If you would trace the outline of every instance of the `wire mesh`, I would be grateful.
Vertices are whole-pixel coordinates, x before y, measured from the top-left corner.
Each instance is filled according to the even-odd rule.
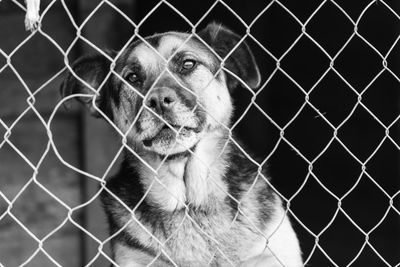
[[[257,91],[253,90],[239,77],[221,64],[215,76],[222,71],[236,78],[252,97],[244,111],[230,127],[220,123],[229,134],[229,141],[236,145],[249,161],[258,167],[257,179],[264,179],[283,200],[285,204],[285,216],[290,216],[294,222],[300,225],[314,240],[314,246],[304,257],[304,266],[309,263],[318,249],[333,266],[340,266],[320,244],[320,238],[334,223],[338,216],[343,215],[362,235],[364,240],[358,251],[345,266],[352,266],[368,246],[379,259],[383,266],[400,266],[400,262],[396,263],[387,260],[371,241],[370,236],[387,219],[390,211],[400,216],[399,208],[394,204],[400,193],[399,189],[390,194],[367,169],[368,164],[387,142],[398,152],[400,147],[392,133],[400,117],[400,113],[390,122],[381,120],[364,102],[364,96],[381,76],[388,75],[400,82],[398,75],[389,66],[388,59],[400,39],[399,34],[385,54],[373,45],[359,30],[360,23],[373,6],[379,4],[396,18],[396,23],[400,22],[400,15],[385,1],[368,1],[355,20],[336,0],[322,1],[306,19],[301,19],[282,1],[271,1],[249,22],[244,21],[224,0],[216,0],[195,23],[186,18],[185,14],[168,1],[159,1],[141,21],[135,22],[114,4],[110,1],[102,0],[79,25],[64,0],[52,0],[41,13],[38,28],[34,30],[9,53],[0,49],[1,56],[5,59],[5,63],[0,69],[0,74],[7,69],[11,70],[24,88],[28,96],[26,100],[28,107],[10,124],[6,124],[0,117],[0,125],[5,130],[0,149],[7,143],[31,169],[32,176],[13,198],[9,198],[0,188],[0,197],[6,202],[7,208],[0,216],[0,221],[8,216],[22,228],[36,243],[36,248],[19,266],[27,266],[38,253],[43,253],[55,266],[63,266],[45,250],[44,243],[68,223],[72,224],[95,242],[99,251],[85,266],[90,266],[101,256],[107,259],[110,264],[119,265],[104,251],[104,247],[133,221],[141,225],[140,221],[134,215],[136,208],[132,210],[107,187],[107,176],[125,148],[146,165],[154,177],[144,196],[137,206],[139,206],[156,182],[169,190],[157,176],[161,164],[157,169],[151,166],[127,143],[127,136],[139,117],[137,116],[126,132],[121,131],[96,104],[96,100],[107,78],[95,89],[75,73],[68,56],[76,43],[82,41],[109,60],[111,64],[107,77],[113,75],[126,82],[114,69],[117,60],[128,45],[136,38],[152,46],[141,34],[140,28],[161,5],[166,5],[184,20],[192,29],[185,43],[194,36],[198,37],[199,26],[218,4],[224,6],[242,25],[246,30],[240,41],[225,58],[220,58],[223,63],[244,40],[251,40],[265,53],[274,60],[275,67]],[[54,141],[52,128],[54,117],[67,101],[74,98],[89,98],[93,107],[112,127],[121,141],[118,151],[103,175],[97,176],[76,167],[66,161],[59,152],[57,145]],[[65,65],[56,74],[33,91],[13,65],[13,57],[29,40],[38,35],[45,37],[63,56]],[[49,153],[54,153],[62,164],[75,172],[95,181],[101,186],[100,190],[87,201],[77,206],[71,206],[37,179],[42,164]],[[67,215],[61,223],[42,237],[35,234],[14,214],[13,209],[15,203],[28,186],[33,184],[37,186],[67,210]],[[103,241],[84,227],[74,216],[77,211],[91,204],[104,189],[132,214],[132,218],[120,230]],[[84,27],[102,6],[107,6],[117,12],[136,29],[134,33],[115,57],[111,57],[82,34]],[[262,171],[281,143],[285,144],[299,156],[308,166],[308,172],[300,187],[289,197],[285,196],[265,177]],[[358,178],[349,190],[340,196],[324,184],[314,169],[316,162],[325,155],[333,143],[339,144],[360,167]],[[274,147],[262,161],[255,160],[233,137],[232,132],[245,118],[251,108],[258,110],[266,120],[274,126],[279,133],[279,137]],[[252,32],[252,28],[267,11],[277,6],[295,21],[302,30],[289,47],[278,56],[265,47]],[[313,180],[331,197],[335,200],[337,207],[334,214],[322,230],[317,232],[309,228],[291,208],[292,202],[302,191],[309,180]],[[385,197],[387,205],[379,222],[368,230],[363,229],[342,206],[343,202],[357,187],[362,180],[368,179]],[[295,113],[285,124],[277,123],[273,118],[256,100],[277,74],[287,78],[301,95],[303,99],[299,109]],[[309,88],[302,85],[281,64],[304,37],[317,47],[329,61],[328,67],[322,71],[322,75]],[[353,95],[357,100],[348,114],[339,124],[333,123],[312,101],[311,96],[316,89],[330,73],[334,73]],[[381,64],[376,75],[361,89],[355,87],[336,67],[336,63],[343,53],[355,40],[363,42],[368,48],[370,52],[378,56]],[[298,120],[301,113],[308,107],[328,125],[332,133],[322,150],[313,157],[309,157],[291,140],[287,137],[287,130]],[[375,148],[365,159],[361,159],[340,137],[338,133],[355,115],[358,109],[365,111],[379,124],[384,135]],[[353,27],[352,33],[335,53],[326,50],[308,30],[309,25],[327,4],[333,5]],[[46,147],[37,163],[32,162],[11,140],[14,130],[28,112],[33,112],[47,134],[48,140]],[[74,94],[61,99],[56,105],[48,118],[44,118],[35,105],[37,95],[49,84],[63,75],[67,71],[71,72],[75,78],[92,90],[92,94]],[[74,38],[67,49],[62,48],[53,37],[43,30],[42,23],[51,7],[57,2],[61,3],[76,33]],[[160,252],[149,265],[155,262],[159,256],[167,257],[174,266],[178,266],[163,248],[170,237],[165,240],[160,240],[144,226],[142,227],[160,247]],[[186,220],[198,223],[190,217],[188,204],[177,199],[186,210],[182,223]],[[215,243],[217,251],[232,265],[228,255],[219,249],[218,240],[204,232]],[[251,222],[254,231],[264,237],[267,242],[272,236],[265,236],[255,223]],[[139,112],[146,110],[163,120],[160,116],[143,103]],[[133,91],[144,99],[147,97],[128,84]],[[238,212],[251,221],[240,208],[240,202],[236,200],[239,206]],[[25,11],[24,5],[14,0],[14,4]],[[210,164],[204,164],[211,173]],[[166,68],[163,73],[173,74]],[[183,126],[175,132],[180,134]],[[164,62],[172,60],[174,54]],[[201,104],[197,103],[192,112]],[[198,229],[202,232],[202,227],[198,225]],[[163,58],[158,51],[153,51]],[[161,78],[161,74],[153,84]],[[210,45],[203,43],[211,49]]]

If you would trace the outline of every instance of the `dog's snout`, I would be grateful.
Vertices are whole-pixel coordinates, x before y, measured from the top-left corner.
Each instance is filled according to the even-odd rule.
[[[171,109],[176,102],[177,100],[177,94],[172,89],[166,88],[159,88],[155,89],[150,93],[146,102],[146,105],[152,109],[159,114],[164,114],[162,113],[166,112]]]

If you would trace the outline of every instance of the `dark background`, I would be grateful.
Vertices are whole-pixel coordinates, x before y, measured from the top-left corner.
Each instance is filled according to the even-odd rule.
[[[273,2],[252,25],[246,41],[252,48],[260,68],[263,80],[262,90],[257,92],[256,105],[250,105],[253,94],[243,87],[235,91],[236,121],[249,108],[234,130],[259,163],[267,161],[263,166],[271,176],[273,185],[290,203],[292,218],[308,266],[357,266],[386,266],[381,257],[392,267],[400,262],[400,195],[395,195],[400,189],[399,160],[400,122],[395,119],[400,115],[399,73],[400,44],[395,43],[400,33],[400,19],[389,10],[400,13],[400,4],[394,1],[375,1],[367,8],[372,1],[328,1],[314,14],[323,1],[288,1]],[[114,157],[119,145],[102,121],[94,121],[77,106],[68,111],[60,109],[54,120],[53,136],[62,157],[75,166],[97,175],[102,175]],[[97,201],[89,201],[96,194],[97,183],[59,163],[57,157],[51,153],[47,177],[40,181],[57,194],[60,187],[66,188],[62,200],[75,207],[89,200],[87,205],[75,211],[73,219],[101,241],[107,237],[103,215]],[[214,1],[170,1],[169,3],[193,23],[199,31],[211,21],[221,22],[242,36],[246,34],[244,23],[250,25],[270,2],[266,1],[225,1],[214,5]],[[37,88],[64,67],[64,57],[43,35],[37,34],[12,56],[12,63],[30,88]],[[121,49],[133,34],[136,27],[107,4],[103,4],[81,30],[83,38],[101,48]],[[167,4],[163,3],[142,23],[143,18],[157,5],[159,1],[111,1],[136,23],[140,23],[139,34],[143,36],[170,30],[191,32],[192,27]],[[88,263],[97,252],[98,243],[76,225],[67,222],[57,233],[60,239],[49,238],[46,249],[64,266],[81,266]],[[48,195],[44,197],[41,189],[36,187],[26,196],[22,195],[17,199],[30,199],[32,207],[26,207],[27,200],[12,210],[25,225],[31,225],[44,235],[60,224],[66,216],[66,212],[55,215],[60,209]],[[61,4],[57,3],[51,8],[43,21],[43,30],[65,51],[70,47],[68,58],[72,61],[85,52],[95,51],[85,40],[75,40],[76,32]],[[10,68],[5,68],[0,74],[0,102],[0,118],[10,126],[27,106],[26,101],[27,95]],[[7,214],[0,222],[0,262],[8,266],[22,263],[38,246],[25,234],[20,234],[32,242],[17,242],[10,248],[16,237],[5,233],[24,232]],[[0,49],[9,54],[28,34],[23,29],[23,13],[13,2],[0,3],[0,25],[6,25],[0,31]],[[18,190],[9,186],[22,176],[26,177],[14,186],[19,189],[33,175],[29,170],[17,176],[10,166],[20,169],[24,162],[9,148],[16,159],[12,159],[5,145],[0,150],[0,181],[0,189],[13,197]],[[17,125],[10,138],[27,154],[40,154],[40,150],[29,142],[20,141],[28,134],[27,126],[37,127],[45,145],[47,137],[35,114],[28,114]],[[44,118],[48,119],[58,100],[60,76],[37,96],[36,106]],[[80,26],[100,1],[66,1],[72,17]],[[41,221],[27,218],[33,209],[39,218],[43,207],[53,224],[38,226]],[[31,261],[34,266],[52,266],[51,262],[42,255],[42,260]],[[70,248],[60,253],[57,244],[69,244]],[[104,266],[104,257],[100,256],[93,266]],[[0,212],[6,211],[7,204],[0,201]],[[81,256],[73,260],[68,255],[72,252]],[[7,62],[0,55],[0,69]],[[396,210],[389,207],[391,197]],[[15,83],[19,83],[19,89],[12,89]],[[55,176],[60,177],[60,182],[55,183]],[[42,10],[49,4],[44,0]],[[355,28],[350,19],[358,23]],[[202,17],[211,8],[211,12]]]

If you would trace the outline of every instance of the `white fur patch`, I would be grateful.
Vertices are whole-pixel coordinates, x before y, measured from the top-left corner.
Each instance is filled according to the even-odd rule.
[[[303,266],[301,255],[301,252],[298,240],[288,217],[281,206],[280,201],[278,201],[277,209],[266,229],[264,235],[268,238],[268,247],[266,247],[266,241],[263,236],[254,246],[252,253],[248,253],[244,261],[240,266],[242,267],[265,266],[273,266],[298,267]]]
[[[188,163],[186,174],[186,197],[189,203],[196,207],[209,204],[213,198],[222,201],[228,191],[226,184],[221,180],[227,166],[222,154],[222,151],[218,143],[221,139],[220,134],[210,134],[203,137],[197,146],[195,153]]]
[[[213,75],[209,69],[202,65],[187,79],[193,84],[200,103],[204,107],[207,114],[207,123],[213,127],[217,127],[222,125],[228,127],[233,109],[232,102],[229,91],[226,85],[223,74],[221,77],[223,81],[220,81]]]
[[[174,53],[173,48],[178,48],[181,50],[185,49],[187,46],[187,44],[183,44],[184,40],[183,39],[173,35],[168,35],[161,37],[160,44],[160,45],[157,50],[164,58],[164,59],[168,60],[173,54]]]
[[[271,236],[269,240],[269,247],[271,250],[280,261],[284,263],[284,266],[291,267],[296,267],[303,266],[301,256],[301,252],[298,240],[296,235],[291,225],[288,215],[285,215],[283,208],[279,208],[276,213],[274,218],[270,224],[269,224],[266,232],[266,236]]]
[[[117,263],[120,267],[142,267],[146,266],[154,260],[154,257],[143,252],[135,249],[129,248],[119,243],[117,243],[114,247],[116,264]],[[154,262],[151,266],[155,267],[158,266],[165,266],[165,263],[162,262],[158,259],[154,261]]]
[[[148,195],[147,199],[166,211],[172,211],[181,209],[186,201],[185,186],[183,179],[184,170],[186,161],[184,160],[172,160],[167,163],[161,165],[161,161],[154,157],[148,161],[154,169],[158,169],[157,176],[148,168],[143,165],[140,169],[140,174],[145,185],[145,189],[146,191],[153,182],[153,184]]]
[[[138,59],[140,63],[146,71],[151,71],[155,69],[153,68],[158,68],[159,64],[162,62],[162,58],[156,53],[155,49],[144,43],[142,43],[133,49],[130,56],[134,56]]]

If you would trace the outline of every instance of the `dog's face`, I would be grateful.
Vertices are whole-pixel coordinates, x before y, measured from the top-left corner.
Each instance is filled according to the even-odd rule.
[[[82,80],[94,89],[102,88],[93,103],[92,98],[78,97],[80,101],[87,104],[94,116],[107,116],[123,133],[127,133],[127,142],[137,150],[152,152],[161,155],[170,155],[183,152],[194,147],[201,138],[216,131],[222,127],[228,127],[233,109],[229,92],[241,82],[252,88],[257,88],[261,79],[253,56],[247,45],[240,41],[240,37],[221,25],[211,24],[196,36],[184,33],[170,32],[155,35],[133,43],[120,53],[108,52],[111,58],[118,55],[114,69],[115,73],[108,75],[111,61],[101,55],[91,55],[80,58],[74,64],[72,68],[81,81],[71,74],[68,75],[61,88],[63,96],[80,93],[93,95],[93,91],[82,83]],[[228,55],[221,70],[220,61]]]

